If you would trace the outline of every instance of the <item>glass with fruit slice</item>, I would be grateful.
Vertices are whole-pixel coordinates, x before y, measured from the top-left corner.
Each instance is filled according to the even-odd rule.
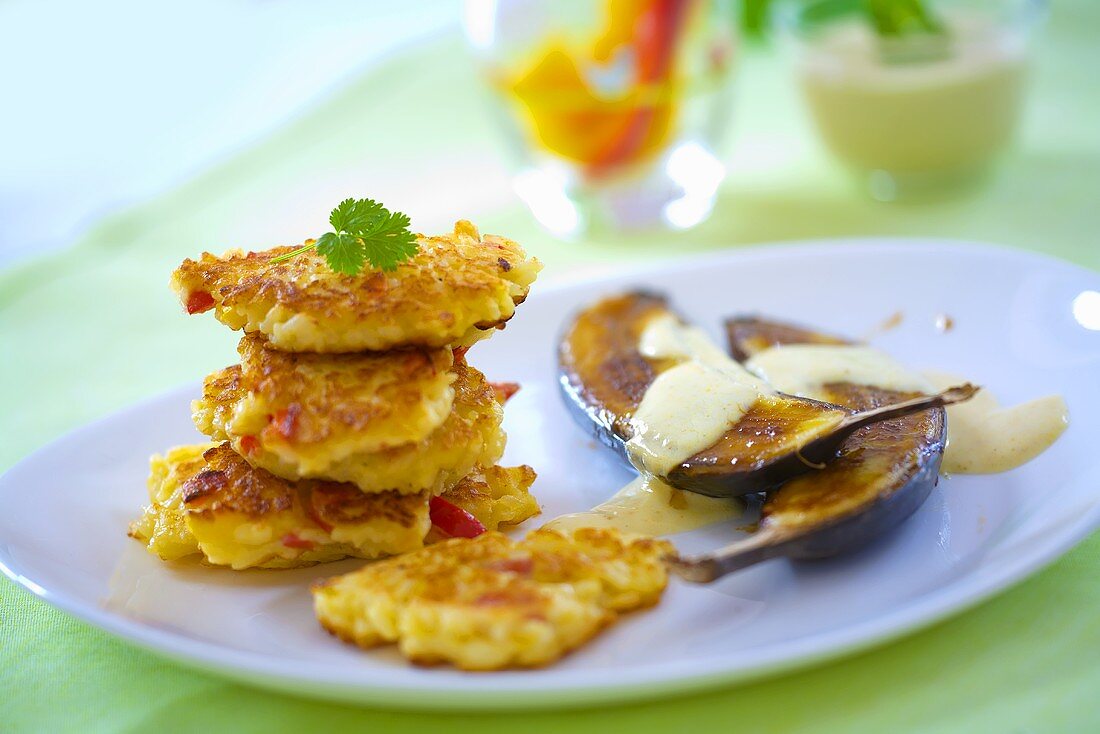
[[[517,165],[514,187],[539,221],[555,234],[570,235],[591,228],[691,227],[707,218],[725,170],[718,153],[729,126],[730,86],[735,47],[735,22],[730,2],[719,0],[467,0],[465,18],[468,38],[481,60],[485,78],[496,96],[506,139]]]

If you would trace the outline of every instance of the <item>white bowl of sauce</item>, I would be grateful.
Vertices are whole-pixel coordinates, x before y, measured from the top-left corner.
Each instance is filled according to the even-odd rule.
[[[794,54],[796,74],[810,112],[826,146],[861,176],[873,197],[885,200],[945,194],[982,177],[992,161],[1012,143],[1022,111],[1030,36],[1045,7],[1041,0],[965,0],[927,4],[945,30],[937,52],[899,58],[889,45],[900,43],[880,36],[859,3],[819,0],[809,4],[792,4],[780,9],[780,26]]]

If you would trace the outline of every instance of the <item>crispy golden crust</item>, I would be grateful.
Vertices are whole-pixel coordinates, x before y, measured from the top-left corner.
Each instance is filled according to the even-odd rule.
[[[244,378],[239,368],[231,367],[211,376],[204,387],[204,397],[194,404],[196,424],[200,431],[217,440],[226,440],[253,465],[290,480],[320,478],[352,483],[365,492],[395,491],[410,494],[426,491],[437,494],[452,486],[478,466],[492,466],[503,453],[505,436],[500,428],[503,412],[494,392],[481,373],[460,359],[452,367],[454,399],[452,411],[438,428],[421,440],[379,450],[348,453],[342,450],[327,452],[328,442],[310,448],[310,453],[289,451],[285,442],[270,442],[270,433],[238,433],[232,406],[244,400]]]
[[[177,447],[164,456],[153,456],[149,484],[150,505],[142,518],[131,526],[130,535],[146,543],[150,551],[167,561],[199,553],[210,563],[234,568],[303,566],[350,556],[368,558],[400,553],[420,548],[430,527],[426,494],[402,495],[395,493],[364,494],[347,485],[330,482],[287,482],[261,469],[253,469],[225,443]]]
[[[260,469],[253,469],[224,443],[177,447],[152,459],[148,486],[150,502],[142,517],[131,525],[129,534],[146,544],[149,551],[168,561],[199,554],[208,562],[240,569],[254,567],[280,568],[301,566],[348,557],[374,558],[422,548],[430,527],[428,494],[362,493],[351,485],[325,481],[288,482]],[[443,496],[470,512],[489,529],[521,521],[539,512],[536,502],[526,493],[535,475],[528,466],[512,468],[495,467],[472,475],[466,484],[480,487],[478,501],[471,501],[465,489],[461,497]]]
[[[522,465],[517,467],[494,466],[469,474],[445,493],[444,498],[478,518],[487,528],[495,529],[520,523],[539,514],[541,510],[535,498],[528,491],[537,476],[530,466]]]
[[[211,374],[204,383],[203,396],[193,404],[195,423],[202,433],[219,438],[251,436],[257,449],[274,454],[282,462],[296,466],[299,475],[324,476],[330,465],[356,453],[365,453],[423,440],[444,423],[452,408],[454,397],[453,353],[450,349],[408,350],[392,352],[332,355],[282,352],[274,349],[260,336],[246,335],[238,345],[242,363]]]
[[[182,503],[180,488],[181,483],[206,468],[203,452],[217,445],[209,443],[190,446],[181,446],[170,449],[164,456],[154,455],[150,461],[150,474],[147,480],[147,486],[150,504],[145,507],[142,516],[129,525],[128,535],[146,544],[149,551],[165,560],[174,560],[200,552],[195,539],[187,525]]]
[[[455,539],[330,580],[313,587],[315,611],[323,627],[339,638],[366,648],[395,641],[406,658],[421,664],[447,662],[469,671],[545,665],[584,643],[623,612],[650,606],[658,602],[668,580],[662,558],[672,551],[669,543],[648,538],[625,542],[614,530],[583,528],[568,536],[546,529],[531,532],[524,541],[515,542],[498,533],[488,533],[471,540]]]
[[[217,318],[232,328],[264,333],[278,350],[300,352],[341,352],[380,351],[402,346],[467,346],[486,337],[512,317],[516,306],[524,300],[542,265],[537,259],[528,258],[519,244],[498,236],[481,236],[471,222],[459,221],[451,235],[435,237],[419,236],[419,254],[389,274],[372,269],[357,275],[335,274],[313,250],[276,264],[270,260],[297,248],[279,247],[262,252],[231,251],[220,257],[205,253],[197,260],[186,259],[172,275],[171,285],[190,313],[213,309]]]

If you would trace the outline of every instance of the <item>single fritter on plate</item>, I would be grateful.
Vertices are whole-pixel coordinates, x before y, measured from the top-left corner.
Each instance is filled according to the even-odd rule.
[[[448,389],[453,390],[452,410],[437,428],[419,440],[376,450],[348,452],[356,432],[344,426],[341,416],[356,409],[352,403],[364,397],[361,392],[330,389],[329,383],[313,380],[298,387],[304,400],[315,400],[308,435],[296,435],[288,413],[264,413],[250,393],[245,368],[237,364],[208,376],[204,384],[204,396],[193,404],[195,424],[201,432],[215,440],[228,440],[250,463],[287,479],[319,478],[352,483],[365,492],[440,493],[480,466],[492,466],[502,455],[506,438],[501,428],[503,410],[491,385],[460,356],[451,366]],[[370,363],[374,360],[393,360],[400,366],[408,358],[399,352],[385,355],[303,355],[318,374],[326,371],[326,360]],[[286,370],[270,385],[273,402],[283,395],[283,387],[298,379],[293,370]],[[298,412],[299,421],[306,414],[304,406]],[[374,439],[384,443],[381,432]]]
[[[663,559],[673,548],[665,541],[646,538],[627,541],[610,529],[581,528],[569,536],[548,529],[536,530],[517,543],[494,531],[472,539],[454,539],[320,583],[313,588],[315,610],[322,626],[340,639],[368,648],[395,641],[404,655],[417,664],[451,663],[468,671],[545,665],[578,647],[615,620],[623,612],[651,606],[659,601],[668,579]]]
[[[280,351],[335,352],[379,351],[408,346],[467,346],[488,336],[512,317],[542,267],[538,259],[530,258],[516,242],[492,235],[481,236],[474,224],[459,220],[452,235],[435,237],[418,236],[419,253],[389,273],[371,269],[352,276],[333,272],[322,257],[312,250],[275,264],[271,259],[296,250],[294,245],[258,252],[231,251],[220,257],[205,252],[198,261],[186,259],[173,274],[171,284],[190,314],[213,309],[217,318],[234,329],[263,333]]]
[[[320,481],[290,482],[250,466],[225,443],[181,446],[152,458],[148,487],[150,502],[141,518],[130,525],[130,535],[146,544],[149,551],[167,561],[200,554],[208,563],[240,569],[253,567],[282,568],[302,566],[349,557],[374,558],[422,548],[431,526],[428,494],[363,493],[348,484]],[[528,466],[511,468],[495,467],[464,479],[460,484],[485,485],[492,502],[470,502],[467,490],[443,497],[471,514],[487,528],[522,522],[540,511],[528,493],[535,474]]]
[[[454,405],[454,359],[452,349],[417,349],[380,353],[338,354],[293,353],[276,350],[260,335],[244,335],[239,344],[240,364],[220,371],[206,378],[203,397],[192,405],[199,431],[218,439],[251,437],[240,448],[251,456],[256,452],[270,452],[280,462],[295,466],[296,475],[324,476],[331,465],[353,454],[372,452],[425,439],[443,424]]]

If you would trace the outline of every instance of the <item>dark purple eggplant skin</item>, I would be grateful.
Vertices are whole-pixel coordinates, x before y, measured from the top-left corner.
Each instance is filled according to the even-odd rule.
[[[697,583],[710,583],[729,574],[767,560],[783,557],[792,561],[809,562],[824,560],[860,550],[897,529],[923,505],[937,484],[942,453],[930,447],[929,455],[913,475],[856,512],[820,521],[811,527],[789,532],[779,528],[765,526],[758,528],[754,535],[713,552],[685,558],[675,556],[669,559],[671,569],[683,579]]]
[[[632,401],[640,401],[645,390],[655,377],[656,373],[650,363],[635,352],[641,326],[634,324],[651,312],[669,312],[669,305],[665,296],[655,292],[638,289],[622,294],[616,307],[595,327],[601,330],[590,339],[599,342],[599,347],[609,353],[625,355],[597,367],[604,378],[600,384],[594,386],[582,378],[579,367],[587,355],[577,354],[576,350],[586,349],[584,336],[576,337],[581,315],[592,313],[598,304],[582,310],[570,319],[558,340],[558,365],[560,394],[567,409],[574,421],[601,444],[609,448],[626,466],[631,464],[626,446],[628,426],[620,417],[624,407]],[[614,321],[628,325],[618,329]]]
[[[795,560],[821,560],[857,550],[886,535],[900,526],[922,506],[938,483],[942,452],[930,449],[929,454],[911,477],[857,512],[820,524],[812,531],[790,539],[785,545],[784,555]]]
[[[894,455],[894,479],[880,485],[860,503],[834,515],[827,510],[812,530],[788,541],[785,554],[793,558],[824,558],[853,550],[893,530],[919,509],[937,484],[946,440],[946,414],[941,407],[920,414],[898,418],[868,427],[853,436],[848,446],[842,448],[840,457],[817,477],[805,480],[820,484],[836,478],[830,475],[857,476],[861,456],[877,446],[884,456]],[[731,354],[740,361],[769,346],[800,343],[841,344],[851,342],[795,325],[768,321],[755,317],[728,319],[725,324]],[[904,395],[891,391],[857,386],[828,386],[830,400],[858,410],[897,400]],[[768,497],[763,508],[763,525],[778,511],[782,511],[785,495],[799,490],[799,482],[791,482]],[[866,482],[874,481],[876,477],[868,476]]]
[[[846,442],[837,458],[817,474],[795,478],[766,495],[761,510],[761,520],[754,535],[718,551],[689,558],[673,559],[672,569],[687,580],[705,583],[768,558],[785,557],[794,560],[819,560],[855,551],[894,531],[921,507],[937,484],[946,440],[946,414],[941,407],[864,427]],[[769,346],[809,343],[841,344],[850,342],[790,324],[769,321],[755,316],[729,319],[726,324],[731,354],[741,362]],[[913,395],[863,386],[842,384],[827,386],[830,401],[860,410],[901,400]]]
[[[673,360],[651,360],[638,353],[638,342],[648,323],[657,316],[675,315],[664,297],[650,292],[632,291],[602,299],[574,315],[559,340],[559,386],[568,411],[581,426],[623,460],[628,461],[627,442],[634,431],[628,419],[636,411],[650,385],[662,371],[676,364]],[[843,422],[851,418],[851,410],[804,398],[779,395],[757,402],[711,446],[684,460],[661,478],[678,488],[713,497],[734,497],[766,490],[793,476],[811,471],[811,465],[831,459],[847,435],[858,428]],[[831,430],[843,423],[848,433]]]
[[[626,466],[633,469],[626,446],[626,440],[616,432],[613,423],[605,412],[585,404],[577,388],[569,378],[564,374],[559,377],[559,386],[563,404],[576,424],[599,443],[610,449],[617,458]]]
[[[812,475],[837,458],[840,449],[861,427],[907,412],[924,410],[929,402],[950,402],[960,399],[961,387],[957,395],[923,396],[889,393],[886,399],[863,388],[857,393],[839,391],[839,399],[853,398],[854,402],[837,404],[780,394],[760,399],[713,444],[673,467],[663,479],[679,489],[717,498],[742,496],[774,489],[795,477]],[[628,461],[627,443],[633,431],[628,419],[637,409],[655,378],[676,362],[645,358],[638,352],[638,341],[653,317],[675,315],[664,297],[650,292],[633,291],[605,298],[579,312],[568,324],[559,342],[560,389],[566,406],[576,421],[623,460]]]
[[[849,481],[855,476],[852,470],[873,465],[880,466],[885,443],[892,439],[891,450],[904,447],[897,442],[897,427],[921,423],[920,413],[970,399],[980,389],[970,384],[962,384],[933,395],[915,395],[905,398],[903,393],[868,388],[832,386],[828,388],[840,405],[862,405],[861,409],[851,411],[825,433],[805,443],[796,451],[784,455],[753,471],[745,484],[760,487],[762,492],[776,487],[776,497],[781,498],[791,493],[791,489],[777,488],[788,481],[797,487],[799,478],[818,484],[829,481],[836,483],[836,473],[846,470]],[[698,490],[682,482],[673,485],[712,496],[727,496],[722,494],[711,494],[698,480],[710,478],[705,471],[711,467],[704,462],[711,454],[723,456],[719,442],[719,450],[697,453],[685,479],[699,483]],[[762,412],[763,421],[749,421],[745,434],[752,438],[772,428],[768,423],[773,413]],[[797,402],[800,398],[784,398],[788,413],[806,409],[817,411],[821,403],[803,405]],[[724,489],[721,463],[713,467],[719,470],[715,483],[718,490]],[[855,449],[848,440],[862,429],[863,435]],[[677,479],[679,468],[668,475],[671,480]],[[736,428],[740,429],[746,421],[743,417]],[[926,443],[931,445],[933,437],[928,435]],[[903,421],[915,415],[919,416],[911,421]],[[875,431],[863,429],[879,426]],[[823,492],[823,502],[829,495]]]

